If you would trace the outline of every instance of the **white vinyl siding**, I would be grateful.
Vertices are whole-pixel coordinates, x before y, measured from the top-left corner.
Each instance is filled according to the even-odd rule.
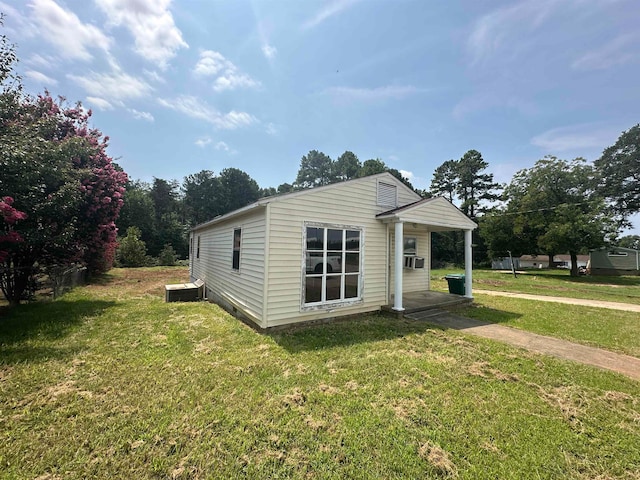
[[[404,238],[415,238],[417,247],[416,256],[425,258],[425,264],[423,269],[407,269],[403,268],[403,291],[406,293],[430,290],[430,252],[431,248],[430,241],[430,233],[424,228],[412,229],[405,224],[404,233]],[[394,286],[394,250],[395,246],[393,230],[390,231],[390,243],[391,247],[390,258],[390,284]]]
[[[458,229],[465,228],[472,229],[476,227],[475,223],[467,217],[460,211],[456,209],[444,198],[435,198],[422,205],[412,211],[410,206],[406,212],[400,213],[406,224],[416,223],[430,225],[432,231]]]
[[[264,271],[265,225],[265,210],[261,208],[257,210],[221,223],[198,229],[194,234],[201,240],[200,257],[193,260],[192,275],[193,279],[201,279],[205,281],[206,288],[244,311],[258,323],[262,323]],[[240,270],[233,270],[234,232],[241,228]]]
[[[378,310],[386,301],[387,260],[386,255],[386,225],[376,219],[375,215],[386,209],[377,206],[377,180],[373,177],[334,185],[328,189],[310,190],[301,195],[270,203],[270,248],[267,305],[269,327],[286,324]],[[305,311],[301,305],[303,278],[301,264],[303,256],[303,230],[309,222],[338,225],[357,225],[363,230],[363,254],[361,303],[333,308],[329,306],[313,311]]]

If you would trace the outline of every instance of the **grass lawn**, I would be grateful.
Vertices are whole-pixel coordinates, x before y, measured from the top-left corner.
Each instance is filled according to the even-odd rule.
[[[566,297],[627,303],[640,304],[640,276],[589,276],[571,277],[568,270],[559,269],[549,270],[528,270],[514,278],[512,274],[489,270],[473,270],[473,289],[505,291],[541,295]],[[432,289],[436,290],[447,291],[447,283],[443,276],[450,273],[464,273],[464,270],[442,270],[431,270]]]
[[[459,315],[505,325],[584,344],[603,348],[640,357],[640,320],[637,313],[581,306],[565,305],[521,299],[485,295],[474,293],[474,305],[456,310]],[[515,277],[489,270],[473,270],[474,289],[496,290],[523,293],[603,300],[627,303],[638,303],[640,296],[640,277],[590,277],[571,278],[567,271],[559,270],[536,271]],[[453,271],[433,270],[432,275],[432,289],[446,291],[448,286],[443,276]],[[603,278],[609,283],[592,283],[596,281],[601,282]]]
[[[265,335],[257,333],[210,303],[164,304],[162,284],[186,280],[186,269],[156,269],[114,270],[99,284],[80,288],[51,303],[32,304],[0,313],[0,472],[1,478],[391,478],[536,479],[640,478],[640,384],[619,375],[518,350],[496,343],[430,327],[426,324],[374,315],[356,320]]]
[[[530,300],[474,294],[474,305],[454,310],[456,314],[463,316],[500,324],[555,337],[640,357],[640,320],[637,312],[628,312],[597,308],[552,303]]]

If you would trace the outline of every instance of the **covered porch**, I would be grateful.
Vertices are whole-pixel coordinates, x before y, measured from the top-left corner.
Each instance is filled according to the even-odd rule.
[[[420,292],[412,292],[403,294],[402,299],[403,310],[399,313],[406,314],[436,309],[468,304],[472,303],[472,298],[441,292],[428,290]],[[392,295],[390,304],[382,307],[383,311],[398,313],[394,308],[395,299]]]
[[[472,232],[478,225],[445,199],[440,197],[421,200],[411,204],[378,214],[377,219],[388,225],[390,241],[388,251],[389,275],[387,276],[389,308],[398,313],[422,310],[461,303],[469,303],[472,299]],[[447,294],[430,290],[431,232],[454,231],[464,231],[465,285],[464,296]],[[421,232],[428,238],[429,250],[424,258],[427,288],[416,288],[415,282],[407,287],[405,283],[412,280],[410,276],[405,279],[406,266],[412,264],[410,257],[417,253],[405,251],[414,239],[405,237],[405,226],[413,232]]]

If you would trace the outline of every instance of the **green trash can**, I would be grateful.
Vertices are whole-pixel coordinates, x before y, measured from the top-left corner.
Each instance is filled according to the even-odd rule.
[[[445,276],[446,281],[447,279],[448,285],[449,293],[454,294],[461,295],[465,295],[465,274],[451,274]]]

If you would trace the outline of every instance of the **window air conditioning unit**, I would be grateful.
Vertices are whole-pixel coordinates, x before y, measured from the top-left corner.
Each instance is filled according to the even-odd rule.
[[[423,257],[419,257],[412,255],[405,255],[404,260],[404,269],[423,269],[425,261]]]

